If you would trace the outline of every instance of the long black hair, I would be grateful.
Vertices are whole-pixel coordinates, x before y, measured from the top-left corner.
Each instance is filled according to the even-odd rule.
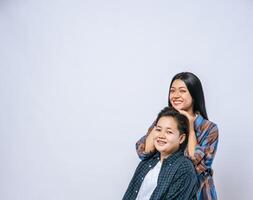
[[[193,112],[195,113],[199,112],[203,117],[204,118],[208,120],[208,118],[206,110],[204,94],[201,82],[199,78],[194,74],[190,72],[183,72],[176,74],[172,79],[170,84],[170,88],[175,80],[181,80],[185,83],[188,90],[193,100]],[[169,89],[168,102],[168,103],[170,107],[172,106],[170,100],[169,95],[170,97],[170,91]]]

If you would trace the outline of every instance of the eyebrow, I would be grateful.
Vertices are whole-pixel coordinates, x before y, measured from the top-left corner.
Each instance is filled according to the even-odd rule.
[[[186,89],[186,87],[182,86],[178,88],[181,89],[183,88]],[[174,89],[176,88],[174,87],[170,87]]]
[[[172,130],[172,128],[168,127],[164,127],[167,129]],[[157,126],[157,125],[154,127],[163,128],[161,126]]]

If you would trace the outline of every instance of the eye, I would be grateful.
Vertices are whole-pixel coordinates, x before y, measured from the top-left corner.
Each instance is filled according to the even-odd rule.
[[[170,93],[174,93],[175,91],[176,90],[172,89],[171,88]]]
[[[173,132],[171,131],[167,131],[167,134],[173,134]]]
[[[186,93],[188,91],[184,90],[180,90],[181,93]]]
[[[154,129],[158,132],[160,132],[162,130],[158,128]]]

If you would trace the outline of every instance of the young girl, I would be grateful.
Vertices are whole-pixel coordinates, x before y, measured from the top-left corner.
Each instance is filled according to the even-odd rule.
[[[204,95],[201,83],[197,76],[189,72],[182,72],[174,76],[171,82],[170,86],[168,102],[170,107],[173,107],[183,114],[187,116],[190,124],[189,129],[188,144],[184,154],[192,160],[197,172],[200,186],[197,196],[197,200],[216,200],[217,198],[212,176],[213,176],[212,163],[217,149],[218,139],[218,130],[217,125],[210,121],[208,119],[206,111]],[[154,134],[154,122],[148,130],[147,134],[140,139],[136,144],[137,153],[142,160],[152,155],[156,152],[152,138]]]
[[[157,153],[150,157],[141,161],[137,168],[125,194],[122,200],[160,200],[164,199],[177,200],[191,200],[196,199],[196,194],[199,186],[196,171],[191,161],[186,157],[185,157],[183,152],[187,144],[189,127],[189,123],[187,117],[181,114],[176,110],[172,108],[166,107],[159,113],[154,125],[153,139],[153,143]]]

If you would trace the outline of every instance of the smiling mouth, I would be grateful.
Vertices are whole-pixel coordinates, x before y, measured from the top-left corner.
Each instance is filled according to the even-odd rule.
[[[160,140],[158,140],[156,141],[158,145],[162,146],[166,144],[167,142]]]
[[[178,105],[182,103],[182,101],[173,101],[173,104]]]

